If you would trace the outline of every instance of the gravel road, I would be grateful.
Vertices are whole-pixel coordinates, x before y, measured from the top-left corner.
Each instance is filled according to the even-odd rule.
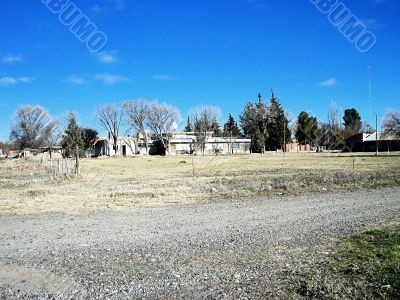
[[[118,211],[93,212],[76,215],[54,214],[20,215],[0,215],[0,298],[12,299],[17,298],[41,299],[45,298],[70,299],[83,299],[180,298],[210,299],[227,298],[233,299],[282,298],[288,295],[291,283],[289,274],[296,266],[306,264],[314,260],[321,248],[341,238],[380,224],[386,224],[400,219],[400,188],[299,196],[254,199],[240,202],[222,201],[217,203],[149,209],[122,209]]]

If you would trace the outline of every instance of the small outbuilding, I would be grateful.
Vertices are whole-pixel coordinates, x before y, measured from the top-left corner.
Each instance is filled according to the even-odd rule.
[[[357,134],[351,137],[346,140],[346,150],[352,152],[376,152],[377,147],[379,152],[384,152],[389,151],[391,152],[396,151],[400,151],[400,138],[399,136],[387,134],[381,132],[375,133],[363,133]]]

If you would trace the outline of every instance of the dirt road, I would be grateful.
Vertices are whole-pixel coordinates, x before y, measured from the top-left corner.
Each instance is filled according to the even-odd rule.
[[[292,292],[291,273],[300,265],[309,264],[324,246],[338,239],[379,224],[400,220],[400,187],[380,190],[371,190],[290,197],[263,198],[237,202],[225,201],[217,203],[163,208],[129,209],[70,215],[58,214],[12,215],[0,215],[0,298],[40,298],[51,296],[57,298],[105,298],[109,299],[152,298],[245,298],[286,297]]]

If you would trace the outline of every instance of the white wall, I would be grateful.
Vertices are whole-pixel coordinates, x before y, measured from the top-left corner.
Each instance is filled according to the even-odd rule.
[[[136,143],[134,140],[130,139],[120,139],[117,144],[117,154],[118,156],[122,156],[123,154],[123,148],[125,145],[126,152],[126,156],[132,156],[136,155],[137,148]],[[111,142],[109,145],[110,156],[115,156],[115,152],[113,148],[113,144]]]

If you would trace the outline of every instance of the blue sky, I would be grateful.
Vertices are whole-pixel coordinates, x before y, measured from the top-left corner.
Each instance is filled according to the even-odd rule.
[[[200,105],[218,105],[222,110],[221,122],[229,112],[237,116],[249,100],[256,101],[257,92],[269,97],[272,87],[283,105],[297,116],[302,109],[308,111],[325,121],[330,103],[334,101],[342,108],[356,107],[364,119],[377,112],[381,117],[388,108],[400,109],[400,4],[395,0],[342,1],[378,38],[375,47],[367,53],[360,53],[328,20],[309,0],[292,1],[286,0],[227,0],[203,1],[119,0],[73,1],[108,38],[108,43],[100,54],[93,54],[76,38],[40,0],[2,0],[0,6],[0,140],[8,139],[11,120],[15,111],[23,104],[37,104],[46,107],[53,116],[61,118],[67,111],[78,111],[81,125],[98,127],[93,118],[93,109],[98,104],[120,102],[124,100],[140,98],[156,99],[178,106],[183,118],[191,108]],[[372,71],[372,102],[369,106],[368,65]]]

